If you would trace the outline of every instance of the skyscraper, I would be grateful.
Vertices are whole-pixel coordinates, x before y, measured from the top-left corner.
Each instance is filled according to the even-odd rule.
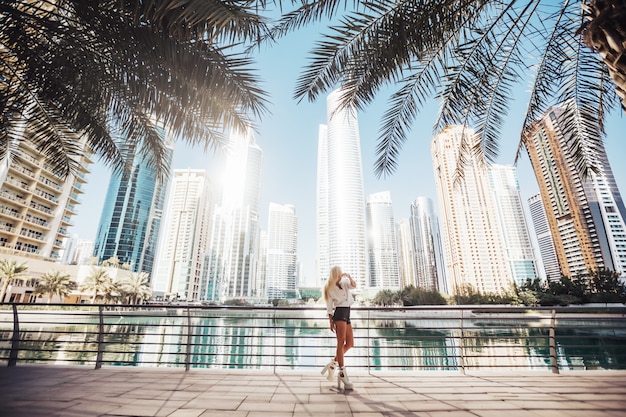
[[[409,218],[411,235],[412,252],[414,253],[415,286],[438,291],[448,293],[447,284],[445,277],[445,266],[443,258],[443,252],[438,220],[435,214],[432,199],[425,197],[418,197],[411,205],[411,217]]]
[[[157,268],[154,274],[152,287],[154,296],[162,296],[167,299],[178,299],[190,301],[199,301],[200,295],[201,272],[205,253],[208,243],[212,210],[211,182],[205,170],[178,169],[174,171],[172,185],[168,200],[165,223],[160,244]]]
[[[540,193],[530,197],[528,201],[529,209],[535,232],[539,251],[546,278],[550,281],[558,281],[561,276],[559,264],[550,228],[549,227],[547,217],[541,198]]]
[[[335,90],[327,97],[327,124],[320,129],[318,153],[317,192],[317,233],[319,250],[318,259],[318,278],[323,281],[327,279],[330,267],[337,265],[357,279],[357,286],[362,289],[369,285],[367,262],[365,207],[360,143],[357,118],[355,109],[337,109],[341,90]],[[328,252],[323,252],[327,246]]]
[[[500,230],[504,244],[505,255],[513,281],[516,285],[521,286],[528,280],[533,281],[538,277],[536,263],[525,214],[523,208],[521,195],[515,167],[491,164],[488,169],[489,182],[495,203],[496,214],[499,219]]]
[[[539,187],[561,272],[568,276],[604,268],[615,271],[623,275],[626,273],[626,209],[612,173],[604,147],[593,148],[582,141],[580,152],[597,165],[597,172],[590,172],[586,178],[581,176],[577,168],[572,143],[572,135],[566,126],[566,118],[562,106],[554,106],[524,132],[523,138]],[[589,137],[600,136],[599,129],[587,130],[582,133]]]
[[[88,167],[93,163],[88,155],[82,155],[78,162],[79,171],[64,177],[52,168],[44,156],[33,143],[27,140],[16,142],[16,149],[10,153],[6,153],[0,161],[0,251],[18,254],[27,254],[31,257],[47,260],[60,260],[63,240],[69,236],[68,230],[71,226],[71,219],[77,212],[77,207],[80,203],[79,196],[83,193],[82,188],[86,182],[85,175],[89,172]],[[30,127],[26,126],[25,136],[29,134]]]
[[[459,154],[462,144],[471,148],[478,139],[472,129],[462,126],[448,126],[435,135],[431,144],[436,186],[442,223],[442,235],[449,287],[453,294],[462,293],[467,286],[471,286],[474,290],[484,293],[503,293],[512,290],[512,278],[508,263],[493,194],[490,188],[486,163],[474,154],[467,155],[462,177],[457,176]]]
[[[210,243],[205,261],[203,283],[203,299],[211,300],[237,298],[247,298],[260,296],[257,292],[259,287],[256,281],[260,241],[259,210],[260,189],[262,172],[263,152],[256,143],[253,132],[250,130],[246,132],[231,132],[229,150],[222,173],[220,199],[213,215]]]
[[[389,192],[381,192],[367,196],[366,209],[370,279],[369,286],[372,288],[397,290],[401,287],[399,271],[397,246],[396,229],[392,205],[391,197]]]
[[[282,205],[270,202],[269,213],[267,239],[265,283],[266,294],[268,299],[285,298],[296,299],[297,271],[297,219],[294,205]]]
[[[396,227],[398,244],[398,260],[400,281],[401,289],[410,285],[416,286],[415,270],[415,266],[412,235],[409,219],[404,218],[399,221]]]
[[[100,220],[94,245],[94,256],[101,262],[116,256],[122,265],[127,264],[133,272],[144,272],[151,276],[159,237],[159,232],[167,184],[159,179],[154,169],[148,165],[140,151],[134,146],[127,146],[125,158],[130,162],[129,169],[122,172],[114,172],[110,180]],[[168,140],[167,158],[170,162],[173,154],[173,144]],[[165,131],[161,130],[162,137],[165,141]]]

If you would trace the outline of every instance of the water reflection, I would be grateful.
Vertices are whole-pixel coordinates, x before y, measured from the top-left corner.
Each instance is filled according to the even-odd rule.
[[[311,369],[325,364],[334,353],[334,335],[327,329],[327,319],[303,314],[276,313],[270,310],[251,313],[204,312],[188,317],[183,313],[163,317],[128,315],[109,317],[105,320],[104,355],[105,365],[183,367],[188,360],[192,368],[259,368]],[[549,330],[536,320],[465,319],[435,318],[417,319],[373,318],[367,315],[354,320],[355,347],[349,354],[350,366],[375,370],[455,370],[463,367],[467,369],[550,369]],[[19,362],[50,362],[58,364],[95,364],[98,348],[97,319],[81,324],[22,324]],[[565,327],[556,332],[557,351],[560,369],[626,369],[626,331],[618,328],[609,330],[598,321],[588,320]],[[0,351],[3,358],[8,357],[11,334],[6,323],[0,323]]]

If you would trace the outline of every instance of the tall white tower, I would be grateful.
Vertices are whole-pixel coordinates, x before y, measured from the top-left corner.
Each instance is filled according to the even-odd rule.
[[[153,281],[153,293],[169,299],[178,299],[190,301],[199,301],[201,273],[201,269],[204,253],[208,244],[209,231],[212,204],[211,195],[212,188],[210,180],[205,170],[180,169],[174,171],[172,186],[167,205],[165,227],[159,248],[158,265]]]
[[[467,159],[463,167],[463,176],[458,178],[457,170],[461,146],[473,147],[478,139],[473,130],[462,126],[449,126],[441,130],[433,139],[431,149],[443,231],[442,235],[449,287],[453,294],[462,293],[467,285],[482,293],[503,293],[512,290],[512,279],[507,260],[495,203],[490,187],[486,163],[474,154],[467,155]]]
[[[319,277],[323,282],[327,279],[330,267],[337,265],[354,277],[359,288],[367,288],[369,280],[368,275],[365,224],[365,203],[363,183],[360,142],[356,109],[337,109],[341,91],[336,89],[327,97],[327,123],[325,129],[321,127],[318,154],[318,210],[317,214],[318,240],[320,251],[327,246],[329,252],[318,254]],[[324,259],[328,255],[328,264]]]
[[[366,208],[368,236],[369,242],[369,258],[370,280],[369,286],[373,288],[397,290],[401,287],[399,272],[396,231],[391,198],[389,191],[368,195]]]
[[[265,284],[267,299],[285,298],[296,299],[297,272],[297,219],[294,205],[282,205],[270,202],[269,212],[266,259]]]

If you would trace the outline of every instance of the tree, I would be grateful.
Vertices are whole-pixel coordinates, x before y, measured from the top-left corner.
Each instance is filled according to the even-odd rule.
[[[36,286],[35,291],[36,294],[46,294],[48,297],[47,303],[50,303],[54,295],[59,295],[62,299],[66,296],[70,294],[72,287],[72,282],[69,274],[64,274],[58,271],[50,271],[43,275],[39,280]]]
[[[152,295],[148,280],[150,276],[144,272],[139,272],[137,273],[132,273],[127,277],[121,280],[120,288],[124,294],[128,299],[129,304],[137,304],[149,299]]]
[[[251,126],[251,117],[266,114],[266,96],[251,68],[252,61],[243,51],[246,44],[254,42],[266,32],[265,21],[257,13],[258,3],[250,0],[205,2],[201,0],[148,2],[136,0],[46,0],[35,2],[28,0],[8,0],[0,3],[0,150],[0,159],[11,158],[15,143],[30,139],[57,171],[66,174],[76,170],[82,150],[77,138],[85,138],[88,147],[115,168],[122,169],[127,148],[138,148],[141,155],[162,174],[167,172],[166,144],[159,134],[163,124],[173,138],[182,138],[207,149],[224,146],[223,129],[245,129]],[[114,137],[125,137],[123,144]]]
[[[79,287],[81,291],[85,291],[93,293],[91,300],[92,305],[94,303],[97,297],[105,297],[112,292],[113,282],[106,269],[102,268],[93,268],[91,274],[85,278],[84,282]]]
[[[601,135],[589,134],[603,128],[603,122],[610,110],[619,106],[615,85],[622,94],[625,88],[625,59],[622,53],[626,44],[626,3],[622,0],[595,0],[567,1],[529,0],[525,2],[482,0],[453,0],[355,1],[353,8],[342,8],[336,1],[313,0],[301,2],[295,10],[284,15],[273,33],[280,35],[329,16],[337,22],[311,52],[312,59],[296,83],[295,98],[314,100],[339,84],[342,88],[342,106],[359,110],[371,103],[384,87],[391,83],[398,86],[389,101],[389,108],[383,116],[377,148],[378,157],[374,167],[378,175],[395,172],[398,156],[414,120],[426,101],[436,97],[441,103],[434,130],[438,131],[449,124],[475,127],[481,145],[472,147],[467,144],[461,148],[461,161],[470,152],[485,154],[486,161],[493,161],[497,155],[503,121],[511,103],[514,86],[530,81],[530,94],[524,122],[520,130],[520,150],[524,145],[524,130],[552,105],[566,103],[567,130],[572,134],[578,169],[585,175],[597,164],[582,147],[597,148],[601,146]],[[593,49],[584,47],[583,38]]]
[[[0,303],[3,302],[8,289],[9,284],[14,280],[19,280],[23,281],[26,279],[25,275],[28,270],[28,267],[26,263],[18,263],[17,261],[5,259],[0,259],[0,277],[2,280],[2,286],[0,289]]]

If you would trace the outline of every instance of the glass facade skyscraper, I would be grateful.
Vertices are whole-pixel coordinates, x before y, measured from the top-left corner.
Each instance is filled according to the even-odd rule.
[[[418,197],[411,205],[411,217],[409,218],[411,235],[412,251],[414,255],[415,286],[432,290],[436,290],[444,293],[448,293],[447,284],[445,277],[445,267],[443,259],[443,252],[439,227],[438,219],[434,211],[433,201],[429,198],[425,197]]]
[[[126,158],[132,162],[128,170],[121,172],[114,172],[110,181],[94,245],[94,255],[100,263],[113,257],[118,257],[120,265],[128,265],[133,272],[145,272],[151,276],[156,253],[167,184],[159,180],[153,168],[149,166],[136,148],[128,148]],[[171,143],[168,147],[167,159],[171,161],[173,150]],[[165,131],[162,130],[163,140],[165,140]]]
[[[360,142],[356,109],[337,109],[342,90],[334,90],[327,98],[327,124],[320,129],[318,152],[317,199],[318,278],[323,282],[327,279],[330,267],[337,265],[354,277],[359,288],[363,289],[369,286],[367,262],[367,252],[365,206]]]
[[[400,289],[401,285],[399,271],[396,229],[391,198],[389,191],[368,195],[366,207],[367,226],[370,279],[369,286],[373,288],[395,290]]]
[[[297,271],[297,219],[294,205],[282,205],[271,202],[269,207],[266,258],[265,281],[266,295],[269,300],[283,298],[296,299]]]

